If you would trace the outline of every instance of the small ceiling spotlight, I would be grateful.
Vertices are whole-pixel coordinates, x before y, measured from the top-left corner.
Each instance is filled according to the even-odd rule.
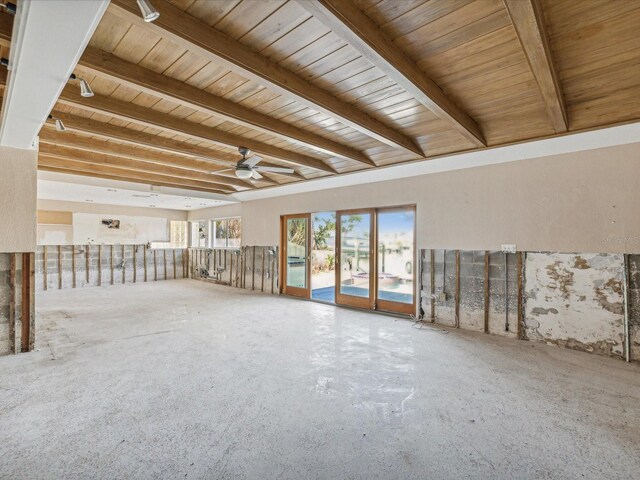
[[[84,97],[93,97],[94,93],[90,87],[90,86],[87,81],[82,78],[78,77],[75,74],[71,74],[70,77],[71,80],[78,80],[80,84],[81,96]]]
[[[7,12],[14,15],[16,14],[17,8],[15,4],[8,2],[6,3],[0,3],[0,8],[2,8],[6,9]]]
[[[149,23],[155,21],[160,15],[158,11],[150,4],[148,0],[137,0],[137,3],[141,11],[142,16],[145,22]]]
[[[56,119],[50,115],[49,114],[48,119],[51,119],[55,121],[55,127],[57,131],[62,132],[66,131],[66,128],[63,123],[60,119]]]

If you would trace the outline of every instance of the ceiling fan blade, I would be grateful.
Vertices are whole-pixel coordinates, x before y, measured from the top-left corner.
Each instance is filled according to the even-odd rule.
[[[290,168],[276,167],[255,167],[254,171],[255,170],[258,170],[262,172],[273,173],[294,173],[294,170]]]
[[[263,159],[260,157],[255,155],[243,161],[243,165],[250,166],[248,167],[253,167],[257,165]]]
[[[252,170],[252,178],[258,180],[263,178],[263,176],[255,170]]]

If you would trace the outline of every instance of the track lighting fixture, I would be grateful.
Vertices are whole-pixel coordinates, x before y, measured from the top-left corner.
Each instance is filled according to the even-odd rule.
[[[16,14],[17,8],[15,4],[8,2],[6,3],[0,3],[0,8],[4,8],[7,12],[15,15]]]
[[[152,22],[156,20],[160,15],[158,11],[152,6],[148,0],[137,0],[137,3],[141,11],[142,16],[145,22]]]
[[[55,122],[55,127],[57,131],[62,132],[66,131],[66,128],[63,123],[62,120],[58,119],[56,119],[50,115],[49,114],[48,119],[53,119]]]
[[[80,84],[81,96],[84,97],[92,97],[95,95],[94,94],[87,81],[82,78],[78,77],[74,74],[70,74],[70,79],[74,80],[78,79]]]
[[[9,60],[6,58],[0,58],[0,65],[3,66],[8,67],[9,63]]]

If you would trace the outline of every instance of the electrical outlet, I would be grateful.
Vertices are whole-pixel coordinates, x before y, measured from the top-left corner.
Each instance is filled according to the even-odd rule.
[[[501,247],[501,251],[504,253],[516,253],[516,244],[502,244]]]
[[[445,292],[441,292],[438,297],[438,301],[443,302],[445,302],[447,300],[447,296]]]

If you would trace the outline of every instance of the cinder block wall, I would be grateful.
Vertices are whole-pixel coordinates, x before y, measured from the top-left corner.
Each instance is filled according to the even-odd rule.
[[[40,291],[64,288],[76,288],[117,284],[127,284],[168,279],[185,278],[187,274],[186,263],[186,249],[150,249],[143,245],[63,245],[61,246],[39,246],[36,253],[35,278],[36,289]]]
[[[495,252],[422,250],[421,308],[426,318],[445,325],[551,344],[603,355],[626,357],[625,301],[629,312],[629,357],[635,361],[640,361],[640,255],[521,252],[514,254]],[[625,258],[628,259],[628,288],[626,298],[624,284]]]
[[[278,247],[268,246],[245,246],[238,249],[221,249],[193,248],[189,249],[189,266],[190,276],[197,279],[213,281],[230,286],[273,294],[278,294]]]

